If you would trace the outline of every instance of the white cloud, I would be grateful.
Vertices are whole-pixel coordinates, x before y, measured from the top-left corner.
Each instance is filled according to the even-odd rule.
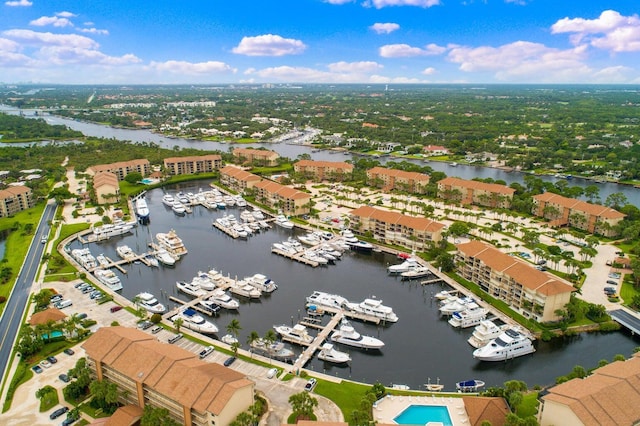
[[[73,23],[68,19],[64,17],[53,16],[51,17],[43,16],[35,20],[30,21],[29,24],[33,26],[47,26],[51,25],[55,27],[62,27],[73,26]]]
[[[447,49],[447,48],[433,44],[426,45],[424,48],[417,47],[413,47],[407,44],[397,44],[385,45],[379,48],[379,52],[380,56],[388,58],[401,57],[429,56],[443,54]]]
[[[421,73],[421,74],[426,75],[432,75],[436,73],[437,72],[435,68],[431,67],[427,67],[429,68],[425,68]]]
[[[441,4],[440,0],[367,0],[362,4],[366,7],[370,7],[372,6],[379,9],[390,6],[413,6],[425,8],[436,6]]]
[[[57,12],[56,11],[55,16],[67,18],[77,17],[77,15],[73,13],[67,11],[63,11],[61,12]]]
[[[160,71],[164,71],[177,74],[199,75],[206,74],[235,74],[238,70],[223,62],[213,61],[194,63],[182,61],[169,60],[171,61],[157,62],[152,61],[149,65],[150,68]]]
[[[415,78],[401,77],[391,77],[376,75],[374,75],[369,78],[368,82],[372,83],[387,84],[391,83],[398,84],[420,84],[429,83],[429,81]]]
[[[46,46],[39,49],[35,56],[41,61],[48,64],[63,65],[70,64],[103,65],[116,66],[140,63],[142,61],[133,54],[127,54],[117,57],[107,55],[97,50],[78,47],[58,46]]]
[[[88,28],[77,28],[77,31],[84,33],[94,34],[101,35],[108,35],[109,31],[104,29]]]
[[[38,46],[51,45],[70,47],[75,47],[87,49],[97,49],[100,44],[89,38],[81,35],[71,34],[55,34],[48,32],[39,32],[23,29],[16,29],[12,30],[6,30],[1,34],[22,44]]]
[[[604,68],[594,73],[593,76],[594,82],[603,83],[628,83],[630,80],[630,75],[634,73],[634,70],[628,67],[624,66],[613,66],[611,67]]]
[[[400,25],[396,23],[376,23],[369,27],[369,28],[376,32],[378,34],[388,34],[399,29]]]
[[[640,51],[640,19],[638,15],[624,16],[618,12],[613,10],[607,10],[602,12],[598,18],[594,19],[575,18],[571,19],[568,17],[561,19],[551,26],[551,30],[553,34],[565,33],[571,33],[571,41],[575,44],[579,44],[587,42],[594,47],[615,52],[633,52]]]
[[[583,62],[586,58],[586,45],[578,46],[572,49],[564,50],[546,47],[542,44],[522,41],[518,41],[498,47],[484,46],[474,48],[462,46],[456,46],[451,49],[448,56],[449,61],[460,64],[460,70],[467,72],[493,72],[496,79],[504,81],[559,82],[583,81],[594,71]]]
[[[32,2],[28,0],[9,0],[11,1],[6,1],[5,4],[6,6],[15,7],[21,7],[19,6],[25,7],[32,6]]]
[[[383,65],[377,63],[372,61],[348,62],[341,61],[341,62],[332,63],[328,65],[329,70],[332,72],[362,73],[373,72],[383,68]]]
[[[505,0],[505,3],[512,3],[517,5],[524,6],[527,4],[526,0]]]
[[[325,2],[331,4],[340,5],[354,2],[354,0],[325,0]]]
[[[302,53],[307,47],[302,41],[293,39],[287,39],[277,35],[267,34],[253,37],[243,37],[239,45],[232,49],[233,53],[251,56],[282,56]]]

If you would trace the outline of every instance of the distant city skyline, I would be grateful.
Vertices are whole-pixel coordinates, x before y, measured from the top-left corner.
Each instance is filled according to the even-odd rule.
[[[0,83],[103,84],[130,84],[357,83],[386,85],[413,83],[551,83],[640,84],[640,20],[637,0],[594,0],[572,1],[530,0],[285,0],[263,1],[168,0],[128,2],[17,0],[0,0]]]

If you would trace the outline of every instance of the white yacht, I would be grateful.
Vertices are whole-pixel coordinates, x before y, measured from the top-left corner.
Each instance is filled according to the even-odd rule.
[[[392,308],[382,304],[382,300],[378,299],[368,298],[359,303],[352,303],[350,302],[346,304],[346,308],[354,312],[355,312],[372,316],[382,319],[383,321],[395,323],[398,319],[397,315],[393,312]]]
[[[329,343],[324,343],[317,357],[321,360],[338,364],[342,364],[350,362],[351,358],[349,354],[345,352],[339,351],[335,349],[333,344]]]
[[[385,345],[382,341],[376,338],[368,336],[363,336],[354,329],[350,322],[345,319],[343,319],[338,329],[332,333],[330,339],[331,341],[349,346],[367,349],[380,349]]]
[[[294,223],[288,220],[287,217],[281,214],[276,216],[275,221],[276,225],[277,225],[286,229],[291,229],[294,227]]]
[[[401,279],[407,280],[416,279],[426,277],[432,274],[431,270],[426,266],[419,266],[404,272],[400,273]]]
[[[163,205],[164,203],[166,207],[172,208],[175,201],[176,201],[172,195],[170,194],[165,194],[162,199]]]
[[[206,295],[206,291],[202,289],[198,286],[184,281],[177,281],[176,286],[179,290],[185,293],[195,297],[200,297]]]
[[[131,232],[136,222],[132,223],[120,221],[115,221],[117,222],[107,224],[103,224],[102,226],[95,227],[91,230],[97,241],[112,238],[110,237],[126,234]]]
[[[456,298],[454,301],[445,303],[441,306],[439,308],[440,313],[447,316],[451,315],[455,312],[464,310],[470,304],[475,302],[472,298],[468,297],[464,297],[462,298]]]
[[[458,290],[442,290],[434,295],[435,298],[442,301],[450,297],[457,297],[459,294]]]
[[[295,352],[289,348],[282,342],[278,341],[274,342],[268,342],[263,339],[264,338],[260,338],[250,343],[251,351],[272,358],[283,361],[289,361],[295,357]]]
[[[261,221],[265,219],[265,217],[262,211],[257,209],[255,209],[251,211],[251,212],[258,221]]]
[[[97,262],[94,256],[90,252],[89,248],[85,248],[81,249],[73,249],[71,252],[71,256],[83,267],[88,270],[92,269],[97,267]]]
[[[365,252],[369,252],[373,251],[373,245],[367,242],[360,240],[355,240],[357,241],[353,242],[346,241],[346,243],[352,251],[353,250]]]
[[[107,258],[104,254],[99,254],[101,255],[96,256],[96,260],[98,264],[99,267],[105,269],[103,268],[108,268],[110,263]]]
[[[309,334],[305,326],[300,324],[297,324],[292,327],[285,325],[278,325],[273,327],[277,333],[281,335],[283,339],[288,340],[294,343],[305,345],[310,345],[314,341],[315,337]]]
[[[186,207],[183,203],[178,200],[175,200],[172,206],[172,210],[175,214],[180,215],[182,215],[186,213]]]
[[[225,277],[223,276],[221,272],[216,270],[217,269],[212,269],[207,272],[202,274],[206,274],[208,276],[209,280],[213,282],[216,286],[216,287],[220,285],[224,280]],[[203,272],[199,272],[200,275]]]
[[[230,310],[235,310],[239,309],[239,301],[233,298],[222,289],[216,289],[204,300],[210,301],[215,303],[223,308]]]
[[[307,304],[308,306],[313,305],[317,307],[325,307],[341,309],[349,302],[347,299],[341,296],[324,292],[318,291],[314,291],[311,295],[306,298]]]
[[[129,260],[133,259],[135,257],[135,253],[133,251],[130,247],[126,245],[121,245],[123,246],[119,246],[116,248],[116,252],[121,259]]]
[[[277,289],[278,287],[275,282],[263,274],[257,273],[252,276],[245,279],[248,283],[264,293],[271,293]]]
[[[312,232],[305,235],[301,235],[297,237],[299,241],[303,244],[310,246],[314,246],[318,245],[323,241],[314,233]]]
[[[206,314],[216,316],[221,309],[220,305],[210,300],[199,300],[198,303],[199,307],[204,310]]]
[[[238,343],[238,339],[232,335],[230,334],[225,334],[220,340],[225,343],[229,345],[232,345]]]
[[[330,262],[329,261],[328,259],[317,254],[315,251],[311,250],[307,250],[303,252],[303,257],[313,262],[315,262],[320,265],[326,265]]]
[[[476,326],[471,336],[468,340],[468,343],[475,348],[479,348],[488,344],[491,340],[496,338],[509,327],[506,323],[500,327],[490,320],[482,320],[480,324]]]
[[[140,195],[140,197],[136,199],[135,204],[136,214],[139,221],[143,224],[147,224],[149,221],[150,211],[147,203],[144,197]]]
[[[474,327],[478,325],[486,318],[487,310],[481,307],[476,302],[467,304],[464,310],[454,312],[448,322],[454,327],[459,328],[465,328]]]
[[[149,312],[162,314],[166,311],[166,307],[162,304],[150,293],[146,292],[142,292],[136,296],[139,300],[139,305],[145,309]]]
[[[402,264],[397,264],[388,266],[387,270],[389,274],[400,274],[414,269],[420,266],[416,259],[412,258],[408,258],[401,263]]]
[[[150,254],[145,255],[145,259],[149,266],[154,267],[159,267],[159,263],[158,259]]]
[[[157,233],[156,238],[160,247],[165,249],[170,254],[175,257],[178,258],[184,255],[188,252],[181,239],[177,236],[176,231],[172,229],[167,233]]]
[[[94,271],[95,277],[102,283],[106,285],[110,289],[114,291],[121,290],[123,287],[120,279],[114,272],[109,269],[98,269]]]
[[[247,206],[247,202],[246,201],[242,196],[238,195],[236,196],[235,197],[235,205],[238,207],[243,208]]]
[[[192,279],[192,284],[198,286],[203,289],[207,291],[211,291],[215,289],[216,285],[212,280],[208,274],[203,272],[199,271],[197,275]]]
[[[502,333],[496,338],[492,340],[486,345],[473,351],[473,357],[482,361],[502,361],[526,355],[535,352],[531,339],[520,332],[513,328],[509,328]]]
[[[256,288],[252,285],[243,280],[237,281],[237,280],[230,286],[229,291],[233,294],[247,298],[257,299],[261,297],[261,291]]]
[[[181,311],[171,319],[174,323],[180,317],[183,321],[182,326],[197,332],[205,334],[213,334],[218,332],[218,327],[211,322],[204,319],[198,312],[191,308],[188,308]]]
[[[169,266],[174,266],[175,264],[176,259],[172,256],[170,255],[168,251],[163,248],[159,248],[155,253],[155,257],[158,261],[164,265]]]

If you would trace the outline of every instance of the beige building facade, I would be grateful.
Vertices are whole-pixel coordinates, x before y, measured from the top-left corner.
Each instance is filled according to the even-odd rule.
[[[24,186],[12,186],[0,191],[0,218],[11,216],[19,212],[30,208],[35,205],[31,188]]]
[[[496,208],[509,208],[511,204],[515,191],[516,190],[505,185],[490,183],[486,183],[472,180],[468,180],[452,177],[448,177],[438,181],[438,196],[444,199],[462,203],[463,204],[470,204]]]
[[[93,187],[95,194],[97,204],[106,204],[119,202],[120,194],[118,177],[114,173],[108,172],[99,172],[93,176]]]
[[[311,206],[311,194],[304,192],[285,186],[273,181],[264,179],[254,184],[253,189],[256,201],[260,202],[276,210],[282,211],[284,214],[296,216],[310,213]]]
[[[422,194],[426,193],[430,177],[425,174],[414,172],[407,172],[405,171],[380,167],[375,167],[366,171],[369,186],[380,187],[383,191],[398,190],[404,191],[415,194]]]
[[[231,189],[238,192],[243,193],[248,189],[252,189],[255,184],[263,178],[234,166],[227,165],[220,170],[220,180],[222,184]]]
[[[294,171],[297,173],[302,174],[309,179],[320,181],[327,180],[335,182],[351,178],[354,166],[351,164],[344,162],[314,161],[312,160],[300,160],[294,164]]]
[[[164,166],[165,172],[171,175],[178,175],[204,173],[210,173],[222,168],[222,159],[220,155],[214,154],[208,154],[210,155],[178,157],[170,157],[164,159]]]
[[[241,163],[246,163],[267,166],[273,166],[277,165],[277,162],[280,157],[278,153],[274,151],[245,148],[235,148],[232,153],[236,160]]]
[[[144,177],[150,175],[150,164],[148,160],[144,159],[137,159],[133,160],[92,166],[86,169],[86,173],[93,176],[101,172],[110,172],[116,175],[119,181],[124,180],[127,174],[134,172],[138,172]]]

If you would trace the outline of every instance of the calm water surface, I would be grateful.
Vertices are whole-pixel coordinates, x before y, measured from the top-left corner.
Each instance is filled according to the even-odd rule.
[[[234,240],[212,227],[212,221],[224,213],[195,206],[193,214],[179,217],[161,203],[163,191],[159,189],[148,192],[147,198],[151,213],[151,225],[137,227],[134,235],[113,238],[107,242],[89,245],[93,255],[104,253],[113,259],[117,258],[114,248],[125,243],[139,253],[145,250],[156,233],[175,229],[189,251],[173,268],[149,268],[141,264],[127,266],[128,274],[120,274],[124,287],[122,294],[130,299],[142,291],[150,291],[171,307],[176,306],[167,299],[170,294],[188,300],[189,296],[177,292],[175,285],[176,280],[190,280],[197,272],[215,268],[238,279],[258,273],[268,275],[279,285],[279,289],[257,302],[244,302],[238,313],[222,312],[214,321],[220,329],[220,338],[231,319],[237,318],[242,326],[240,341],[246,349],[248,333],[255,331],[262,336],[275,324],[290,324],[305,316],[305,298],[315,290],[337,293],[355,302],[374,295],[393,308],[401,320],[386,327],[354,322],[357,331],[381,338],[386,343],[382,351],[360,351],[347,348],[353,359],[349,367],[337,367],[314,359],[307,365],[309,369],[364,382],[401,383],[418,390],[430,378],[434,383],[438,377],[446,389],[453,390],[455,382],[474,378],[484,380],[488,386],[501,385],[504,381],[514,379],[524,380],[529,386],[552,384],[557,376],[567,374],[577,364],[591,369],[602,359],[611,360],[616,353],[628,356],[640,342],[624,333],[586,334],[569,341],[559,341],[552,343],[537,342],[537,353],[503,363],[480,363],[471,358],[472,348],[466,341],[473,329],[455,330],[438,314],[437,305],[431,296],[441,289],[439,285],[429,286],[406,282],[387,275],[386,266],[390,263],[399,263],[395,257],[379,253],[368,255],[347,252],[336,265],[312,268],[270,253],[271,245],[294,235],[294,231],[274,228],[245,240]],[[173,194],[179,190],[196,192],[199,186],[206,190],[206,181],[168,188]],[[234,208],[226,211],[239,217],[239,210]]]

